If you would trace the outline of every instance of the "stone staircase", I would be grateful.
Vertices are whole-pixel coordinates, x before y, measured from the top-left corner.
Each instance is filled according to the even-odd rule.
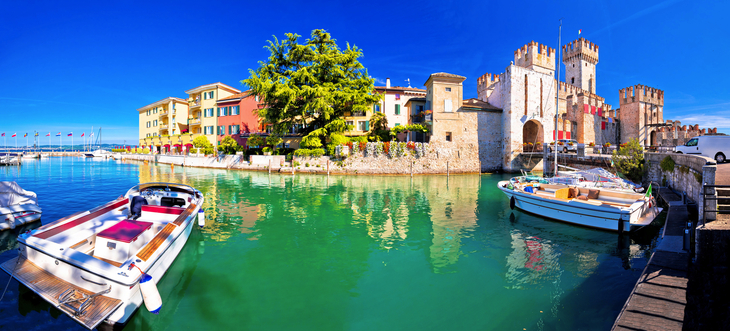
[[[718,213],[718,219],[726,220],[730,220],[730,188],[717,188],[716,190],[718,199],[717,204],[718,202],[718,209],[722,214]]]

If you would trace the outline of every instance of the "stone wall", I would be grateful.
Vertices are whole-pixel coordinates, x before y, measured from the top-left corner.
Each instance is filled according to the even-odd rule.
[[[444,174],[448,172],[452,174],[461,173],[480,173],[480,162],[473,149],[466,146],[454,146],[447,143],[431,143],[423,156],[415,156],[410,153],[406,156],[392,157],[383,155],[371,156],[364,152],[353,153],[343,160],[330,162],[330,173],[359,174],[398,174],[402,175],[415,174]]]
[[[677,191],[685,192],[690,200],[698,203],[700,219],[702,217],[704,209],[717,209],[708,205],[715,200],[708,201],[706,207],[702,195],[702,187],[703,183],[714,186],[716,166],[715,161],[709,158],[701,156],[671,153],[644,153],[646,174],[644,177],[645,185],[650,182],[654,182],[664,186],[666,177],[666,184]],[[673,171],[669,172],[664,172],[660,166],[661,161],[668,156],[675,161],[675,167]],[[707,213],[707,220],[715,220],[715,213]]]

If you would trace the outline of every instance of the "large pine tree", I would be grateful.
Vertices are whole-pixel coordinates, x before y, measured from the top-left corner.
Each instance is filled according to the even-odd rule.
[[[374,80],[368,76],[367,71],[357,59],[363,56],[362,50],[348,43],[346,50],[341,50],[326,31],[318,29],[313,31],[304,44],[299,43],[300,35],[287,33],[286,39],[280,42],[276,37],[266,47],[271,54],[266,62],[260,61],[257,70],[250,69],[250,77],[242,81],[254,95],[260,96],[265,105],[258,111],[259,117],[274,125],[274,131],[281,134],[288,132],[295,125],[300,124],[305,135],[318,128],[322,128],[334,120],[343,118],[346,112],[365,111],[381,97],[374,90]]]

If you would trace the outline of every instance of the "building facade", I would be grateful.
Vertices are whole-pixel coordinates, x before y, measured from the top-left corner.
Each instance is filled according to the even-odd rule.
[[[189,129],[191,133],[204,135],[214,147],[218,145],[218,138],[220,127],[218,121],[218,117],[217,101],[241,93],[241,91],[225,84],[219,82],[216,83],[204,85],[185,91],[188,96],[189,111],[188,122]]]
[[[145,145],[144,139],[148,138],[174,135],[182,133],[186,129],[188,114],[188,103],[185,99],[169,97],[137,109],[139,118],[139,132],[140,146]]]
[[[249,94],[248,91],[217,99],[216,114],[218,118],[216,134],[218,143],[228,134],[235,139],[239,145],[244,145],[246,139],[242,138],[242,134],[260,133],[264,131],[264,125],[259,119],[257,111],[259,107],[258,97]]]

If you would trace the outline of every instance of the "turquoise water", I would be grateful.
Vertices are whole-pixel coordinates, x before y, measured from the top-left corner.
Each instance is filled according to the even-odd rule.
[[[0,167],[0,180],[15,180],[24,188],[38,194],[45,224],[72,213],[91,208],[120,196],[138,182],[166,181],[190,184],[205,193],[206,228],[196,229],[171,268],[158,284],[163,301],[162,313],[155,316],[142,307],[131,319],[125,330],[204,329],[303,330],[609,330],[646,263],[656,241],[653,233],[638,238],[548,221],[537,216],[509,210],[509,201],[495,186],[509,175],[419,176],[414,177],[286,175],[178,167],[75,158],[54,158],[25,161],[21,167]],[[83,329],[26,288],[13,281],[0,305],[0,329]],[[0,262],[14,257],[17,231],[0,234]],[[4,288],[9,276],[0,272],[0,285]]]

